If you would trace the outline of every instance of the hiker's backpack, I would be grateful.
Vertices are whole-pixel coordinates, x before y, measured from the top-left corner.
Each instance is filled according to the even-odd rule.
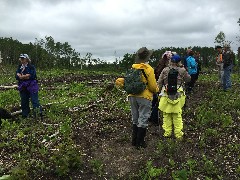
[[[178,86],[177,83],[178,75],[179,73],[177,69],[171,68],[169,71],[168,75],[168,79],[167,94],[170,95],[174,95],[176,94],[178,89],[177,86]]]
[[[124,89],[128,94],[132,94],[136,95],[141,93],[146,89],[147,85],[147,83],[144,83],[142,80],[142,73],[146,79],[147,81],[147,77],[143,69],[135,69],[133,68],[128,70],[127,71],[124,78]]]

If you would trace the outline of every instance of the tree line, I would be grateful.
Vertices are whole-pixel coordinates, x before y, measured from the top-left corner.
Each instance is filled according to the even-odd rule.
[[[60,43],[62,42],[57,42],[50,36],[45,36],[45,39],[38,39],[36,38],[34,43],[23,44],[17,40],[14,40],[12,37],[8,38],[0,37],[0,48],[1,54],[3,61],[3,65],[16,65],[20,53],[27,53],[30,57],[33,63],[36,67],[45,68],[64,68],[71,69],[69,68],[94,69],[125,69],[130,67],[134,62],[135,57],[135,53],[131,54],[128,53],[124,55],[122,59],[116,59],[111,63],[105,61],[98,58],[97,59],[93,58],[91,53],[87,53],[84,57],[81,57],[79,52],[72,48],[68,42]],[[191,48],[194,52],[198,52],[200,55],[200,60],[203,67],[211,67],[215,66],[215,60],[216,54],[215,47],[203,47],[196,46],[192,47],[188,47],[184,48],[180,47],[163,47],[154,51],[149,62],[154,68],[160,59],[163,53],[167,50],[177,52],[180,56],[184,57],[188,48]],[[220,32],[215,39],[215,43],[222,45],[227,42],[228,43],[232,43],[227,41],[226,41],[224,32],[220,31]]]

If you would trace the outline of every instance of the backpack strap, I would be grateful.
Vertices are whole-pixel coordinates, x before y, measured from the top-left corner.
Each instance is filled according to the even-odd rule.
[[[146,80],[148,80],[147,76],[144,70],[145,69],[141,69],[142,72]]]

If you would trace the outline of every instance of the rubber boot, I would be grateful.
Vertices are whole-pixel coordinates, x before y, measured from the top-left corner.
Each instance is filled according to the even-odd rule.
[[[136,146],[137,136],[138,128],[136,124],[133,124],[132,127],[132,146]]]
[[[145,140],[144,141],[146,134],[146,128],[138,127],[137,137],[136,144],[136,148],[138,149],[142,148],[146,148],[147,146]]]

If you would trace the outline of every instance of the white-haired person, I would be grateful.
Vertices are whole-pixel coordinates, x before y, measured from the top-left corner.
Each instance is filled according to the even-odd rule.
[[[15,76],[18,81],[18,89],[20,93],[21,101],[22,117],[25,118],[29,117],[30,111],[29,101],[31,100],[33,111],[34,118],[36,118],[38,114],[42,119],[42,109],[39,102],[38,94],[39,88],[37,80],[36,71],[35,67],[31,64],[31,60],[27,54],[20,54],[19,58],[20,64],[17,69],[16,74]]]

